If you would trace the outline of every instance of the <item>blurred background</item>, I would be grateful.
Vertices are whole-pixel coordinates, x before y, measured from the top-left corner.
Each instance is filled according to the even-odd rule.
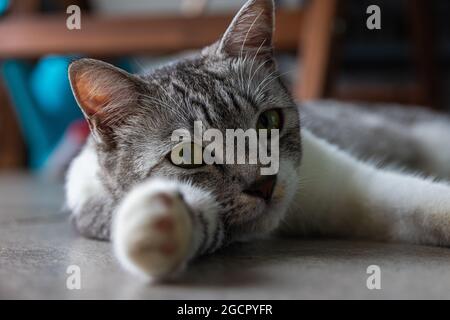
[[[70,160],[83,144],[88,134],[88,129],[72,96],[67,78],[67,66],[73,59],[87,56],[106,60],[131,72],[143,72],[186,53],[212,43],[223,33],[233,16],[246,0],[72,0],[68,1],[34,0],[0,0],[0,171],[28,170],[52,177],[61,177]],[[320,99],[328,98],[353,101],[390,102],[423,106],[446,112],[450,102],[449,86],[450,30],[450,2],[446,0],[370,0],[278,0],[277,24],[275,40],[277,59],[286,83],[299,100]],[[381,10],[381,30],[369,30],[366,26],[367,6],[377,4]],[[70,30],[66,27],[67,7],[74,4],[81,8],[81,30]]]

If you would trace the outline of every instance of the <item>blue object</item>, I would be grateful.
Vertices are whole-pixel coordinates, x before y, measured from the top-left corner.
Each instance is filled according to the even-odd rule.
[[[8,0],[0,0],[0,15],[4,14],[9,7],[10,3],[10,1]]]
[[[48,56],[40,60],[33,69],[30,75],[30,87],[31,93],[36,102],[36,106],[45,114],[52,117],[59,117],[63,122],[66,119],[73,119],[80,116],[79,109],[73,97],[67,74],[68,67],[72,59],[66,56]]]
[[[33,70],[33,65],[25,61],[15,60],[9,60],[3,63],[2,68],[3,73],[6,80],[5,82],[13,102],[21,129],[23,135],[28,149],[28,160],[30,168],[34,170],[38,170],[43,167],[50,154],[52,153],[66,129],[72,121],[81,117],[81,112],[77,110],[73,97],[67,103],[70,107],[67,113],[63,111],[56,113],[47,112],[40,108],[30,89],[29,80]],[[54,92],[48,89],[47,92],[50,96]],[[58,79],[58,81],[64,81],[64,79]],[[69,110],[73,108],[75,111]]]
[[[6,60],[0,66],[0,70],[6,80],[5,84],[11,96],[21,130],[27,146],[29,167],[33,170],[40,170],[44,168],[46,162],[55,150],[69,125],[74,121],[82,118],[82,114],[72,95],[67,73],[68,66],[75,57],[54,55],[43,58],[35,65],[24,60]],[[132,69],[128,59],[121,59],[118,64],[126,70]]]

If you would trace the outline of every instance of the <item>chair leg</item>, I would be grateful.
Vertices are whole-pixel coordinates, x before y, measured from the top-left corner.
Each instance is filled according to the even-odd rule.
[[[429,1],[421,0],[409,0],[408,5],[411,29],[411,40],[412,44],[415,69],[417,76],[418,83],[424,95],[418,103],[434,108],[438,108],[441,102],[438,73],[435,63],[437,56],[435,50],[435,41],[430,11],[432,5]]]
[[[318,99],[329,96],[331,92],[330,80],[331,76],[331,64],[332,46],[334,35],[334,28],[337,16],[338,8],[338,0],[312,0],[307,4],[305,21],[300,38],[300,49],[302,53],[299,57],[301,68],[299,68],[298,80],[298,84],[295,90],[296,97],[301,101]]]
[[[25,162],[25,149],[24,144],[16,118],[11,105],[10,104],[5,88],[0,80],[0,170],[9,169],[16,169],[24,166]]]

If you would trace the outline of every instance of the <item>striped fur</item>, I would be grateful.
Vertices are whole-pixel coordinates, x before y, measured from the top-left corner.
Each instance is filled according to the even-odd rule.
[[[67,204],[72,212],[73,221],[80,233],[88,237],[113,241],[115,251],[122,265],[131,272],[148,278],[159,279],[174,275],[195,257],[212,252],[232,242],[252,239],[269,233],[281,226],[283,230],[295,226],[294,234],[360,235],[365,232],[375,238],[384,238],[431,243],[446,243],[446,195],[448,187],[398,173],[392,174],[361,162],[315,136],[320,136],[344,149],[354,152],[361,158],[376,158],[382,156],[384,161],[391,164],[397,161],[424,172],[449,173],[450,154],[442,153],[438,160],[432,160],[440,145],[432,142],[439,136],[446,136],[450,121],[441,121],[439,126],[428,120],[414,129],[399,117],[390,112],[356,111],[354,107],[340,105],[338,109],[330,102],[319,102],[317,109],[309,105],[298,107],[281,81],[272,56],[273,0],[249,0],[233,21],[221,40],[193,56],[180,60],[144,75],[131,75],[108,64],[90,59],[83,59],[72,63],[69,72],[74,94],[92,128],[92,138],[72,164],[67,175]],[[260,113],[279,107],[284,122],[280,134],[280,169],[272,199],[269,203],[246,195],[243,191],[260,177],[260,165],[212,165],[194,169],[183,169],[170,163],[168,155],[174,146],[170,136],[175,129],[188,129],[192,134],[195,121],[202,121],[204,129],[215,128],[225,134],[226,129],[254,129]],[[391,194],[383,195],[383,185],[401,189],[413,183],[419,200],[411,208],[407,200],[397,204]],[[429,188],[439,195],[440,210],[423,204],[433,197],[421,197],[421,188]],[[389,228],[391,221],[373,208],[383,208],[383,212],[398,213],[393,222],[406,222],[394,228]],[[306,136],[306,164],[301,165],[302,151],[301,131]],[[435,213],[437,224],[422,215],[428,212]],[[364,207],[372,198],[377,200],[373,207]],[[299,110],[306,129],[300,130]],[[349,196],[361,190],[367,190],[358,197]],[[409,163],[419,155],[423,162]],[[402,199],[408,199],[408,191],[402,190]],[[426,118],[436,118],[430,112]]]

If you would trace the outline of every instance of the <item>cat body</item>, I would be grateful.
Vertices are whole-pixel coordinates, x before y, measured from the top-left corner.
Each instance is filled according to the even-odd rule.
[[[368,158],[389,164],[395,164],[448,178],[448,153],[441,150],[435,139],[448,141],[450,121],[429,112],[417,111],[415,119],[399,108],[358,109],[350,105],[336,106],[334,102],[317,102],[297,106],[280,80],[272,55],[272,40],[274,8],[272,0],[250,0],[244,5],[220,40],[197,55],[174,63],[143,76],[131,75],[103,62],[87,59],[76,61],[70,66],[69,76],[74,94],[91,127],[92,137],[69,169],[67,177],[67,205],[72,212],[73,221],[80,233],[88,237],[112,241],[118,260],[130,272],[147,278],[158,279],[174,275],[197,256],[213,252],[232,242],[249,240],[272,233],[281,233],[299,236],[316,235],[351,237],[442,245],[450,245],[450,188],[447,184],[425,179],[399,170],[382,168],[363,160]],[[279,173],[273,176],[260,176],[261,164],[232,164],[182,167],[174,164],[168,156],[176,144],[170,139],[173,131],[182,128],[193,132],[194,121],[201,121],[205,127],[224,132],[228,129],[250,129],[261,124],[274,124],[279,132]]]

